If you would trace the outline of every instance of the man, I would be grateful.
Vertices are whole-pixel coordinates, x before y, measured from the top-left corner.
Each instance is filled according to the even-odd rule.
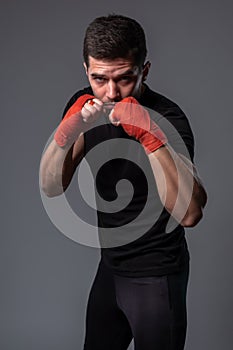
[[[77,92],[67,104],[62,121],[55,132],[54,138],[44,154],[41,163],[41,186],[48,197],[57,196],[66,190],[78,165],[84,156],[88,159],[91,169],[95,172],[95,158],[103,157],[103,153],[114,155],[120,146],[124,156],[106,162],[96,175],[96,193],[105,200],[103,205],[97,195],[98,220],[101,248],[101,261],[89,296],[86,325],[85,350],[126,350],[133,337],[136,350],[180,350],[184,348],[186,329],[186,294],[189,266],[189,256],[184,234],[184,227],[194,226],[200,221],[206,201],[206,193],[196,174],[194,165],[187,158],[193,159],[193,136],[187,118],[177,105],[163,96],[154,92],[144,83],[150,68],[150,63],[145,61],[147,52],[144,31],[134,19],[118,15],[110,15],[106,17],[96,18],[87,29],[84,41],[84,67],[90,86]],[[117,194],[121,200],[114,213],[105,208],[117,199],[116,184],[125,178],[133,184],[134,192],[128,204],[122,210],[121,205],[129,197],[127,188]],[[88,158],[88,153],[107,140],[113,142],[94,157]],[[154,112],[172,125],[173,129],[166,128],[162,131]],[[188,149],[188,156],[174,137],[174,128]],[[175,218],[176,222],[175,228],[167,232],[166,227],[171,217]],[[149,185],[153,177],[153,188]],[[130,159],[136,160],[136,166]],[[139,215],[143,211],[143,218]]]

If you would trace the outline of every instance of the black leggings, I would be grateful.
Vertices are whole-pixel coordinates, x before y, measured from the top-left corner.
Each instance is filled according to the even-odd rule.
[[[164,276],[142,277],[138,278],[124,277],[114,275],[105,267],[103,263],[100,263],[90,294],[88,303],[86,319],[86,333],[84,350],[126,350],[134,337],[135,350],[183,350],[185,341],[186,329],[186,293],[189,270],[187,265],[182,272]]]

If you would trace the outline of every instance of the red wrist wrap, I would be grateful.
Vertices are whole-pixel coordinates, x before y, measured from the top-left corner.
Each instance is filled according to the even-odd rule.
[[[141,143],[145,150],[147,154],[153,152],[167,143],[167,138],[163,132],[155,122],[151,119],[149,114],[146,109],[141,106],[135,98],[131,97],[125,98],[114,107],[112,118],[119,121],[122,126],[127,134],[134,137]]]
[[[72,145],[73,143],[78,137],[80,133],[85,131],[89,128],[88,127],[87,123],[84,122],[82,118],[81,113],[82,108],[87,101],[94,98],[94,96],[87,94],[80,96],[67,112],[64,117],[57,129],[54,135],[54,138],[57,143],[60,147],[63,147],[67,145],[67,144]]]

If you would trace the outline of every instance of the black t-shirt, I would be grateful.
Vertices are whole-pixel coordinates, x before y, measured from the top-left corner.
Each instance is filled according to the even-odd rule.
[[[116,127],[110,123],[104,115],[95,126],[84,134],[85,150],[85,157],[94,175],[99,233],[99,238],[102,247],[101,254],[103,262],[117,274],[128,276],[145,276],[169,274],[180,270],[189,259],[189,255],[185,238],[184,228],[173,220],[161,203],[152,171],[148,158],[139,142],[128,136],[121,126]],[[148,109],[151,118],[162,128],[166,135],[169,143],[176,152],[183,154],[193,161],[194,149],[194,138],[188,120],[182,111],[176,104],[165,97],[153,91],[145,84],[145,89],[138,102]],[[63,116],[76,100],[80,96],[84,94],[93,94],[91,88],[89,87],[79,91],[71,98],[66,107]]]

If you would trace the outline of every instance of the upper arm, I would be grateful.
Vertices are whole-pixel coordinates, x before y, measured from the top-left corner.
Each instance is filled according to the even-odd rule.
[[[79,138],[77,140],[72,146],[68,152],[65,159],[63,164],[62,175],[62,182],[64,190],[68,187],[72,179],[74,173],[78,165],[81,161],[84,156],[84,135],[80,134]]]

